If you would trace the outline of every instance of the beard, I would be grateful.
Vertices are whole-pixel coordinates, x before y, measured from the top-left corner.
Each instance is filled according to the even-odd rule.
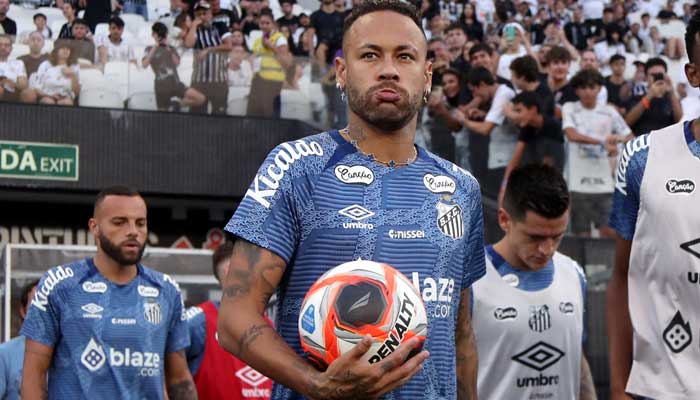
[[[362,94],[348,82],[346,85],[349,108],[364,121],[378,128],[383,131],[390,132],[396,131],[406,126],[414,117],[420,109],[422,105],[422,93],[418,93],[411,97],[407,91],[394,84],[384,83],[372,87]],[[394,90],[401,95],[401,100],[398,101],[395,108],[381,106],[372,104],[373,96],[375,92],[386,88]]]
[[[103,251],[121,267],[124,267],[136,264],[140,261],[145,250],[146,245],[144,242],[136,256],[127,256],[122,250],[120,246],[110,241],[107,237],[100,233],[98,236],[100,247]]]

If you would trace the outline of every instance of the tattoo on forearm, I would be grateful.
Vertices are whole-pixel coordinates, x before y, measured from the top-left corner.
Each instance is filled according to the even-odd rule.
[[[244,240],[240,240],[236,242],[234,252],[237,256],[232,262],[231,268],[228,275],[227,284],[223,291],[223,296],[233,299],[237,297],[249,294],[251,287],[255,284],[259,284],[262,290],[263,294],[259,300],[261,304],[265,305],[274,291],[275,287],[266,276],[268,272],[282,268],[281,266],[270,262],[266,259],[261,262],[262,248]]]
[[[244,354],[249,348],[255,340],[263,334],[267,330],[273,331],[272,327],[266,323],[262,324],[254,325],[250,327],[242,334],[237,343],[238,349],[238,354]]]
[[[197,400],[197,395],[196,388],[193,381],[190,379],[189,379],[167,386],[169,399],[174,400]]]

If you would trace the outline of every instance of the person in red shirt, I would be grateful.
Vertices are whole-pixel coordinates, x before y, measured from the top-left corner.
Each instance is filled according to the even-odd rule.
[[[186,351],[189,367],[196,385],[199,399],[208,400],[226,399],[237,400],[266,400],[270,398],[272,386],[272,381],[223,349],[218,342],[217,329],[217,321],[220,302],[208,301],[186,310],[187,321],[191,339],[191,345]],[[225,242],[213,253],[213,272],[219,283],[228,274],[229,263],[233,248],[233,242]]]

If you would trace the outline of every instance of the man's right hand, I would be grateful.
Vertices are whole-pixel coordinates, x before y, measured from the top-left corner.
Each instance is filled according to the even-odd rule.
[[[667,83],[663,80],[659,80],[654,82],[653,82],[649,89],[649,95],[653,98],[658,98],[662,97],[666,94],[669,89]]]
[[[402,344],[386,358],[372,365],[363,357],[370,348],[372,341],[371,337],[367,336],[352,349],[331,363],[325,372],[321,373],[314,381],[313,393],[309,394],[317,399],[374,399],[394,390],[408,382],[411,378],[421,370],[422,364],[429,356],[428,351],[423,351],[406,361],[408,356],[418,343],[417,339],[413,338]]]

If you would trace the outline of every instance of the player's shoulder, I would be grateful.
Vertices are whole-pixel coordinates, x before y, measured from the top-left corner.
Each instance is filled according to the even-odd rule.
[[[160,291],[167,297],[175,297],[179,295],[180,291],[178,283],[169,275],[145,266],[141,265],[141,275],[143,283],[139,285],[138,290],[140,295],[147,297],[157,297]]]
[[[91,267],[87,260],[77,261],[52,267],[43,275],[36,289],[35,295],[32,304],[38,308],[45,311],[50,299],[57,293],[74,293],[73,289],[80,286],[83,281],[90,275]],[[107,290],[105,285],[104,290]]]
[[[460,189],[468,194],[480,194],[480,189],[479,184],[475,177],[468,171],[451,162],[444,159],[422,148],[421,147],[421,152],[423,152],[428,160],[430,160],[440,173],[445,175],[454,181],[457,189]]]
[[[553,257],[553,261],[555,268],[559,268],[567,271],[574,272],[581,278],[585,279],[585,273],[582,267],[575,260],[570,257],[563,254],[557,251]]]
[[[192,306],[185,310],[185,315],[187,322],[192,323],[202,321],[205,319],[205,315],[204,310],[202,307],[203,303],[198,305]]]
[[[291,141],[284,142],[278,145],[270,151],[260,172],[265,176],[271,183],[282,180],[285,176],[290,175],[308,174],[321,171],[328,160],[333,154],[338,147],[338,143],[333,136],[333,132],[323,132],[318,134]]]
[[[618,164],[615,180],[615,186],[617,190],[626,195],[627,193],[628,180],[632,177],[642,177],[647,159],[650,146],[654,136],[659,133],[654,133],[642,135],[626,143],[622,149]]]

